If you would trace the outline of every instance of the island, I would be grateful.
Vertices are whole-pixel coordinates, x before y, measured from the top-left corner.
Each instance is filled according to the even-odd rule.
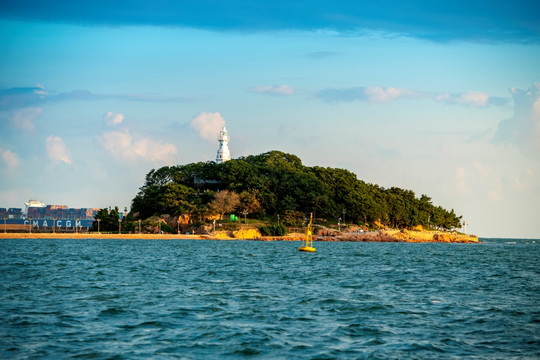
[[[118,207],[100,209],[96,214],[92,227],[72,232],[54,233],[36,229],[32,233],[0,234],[0,237],[61,237],[162,238],[289,240],[300,240],[304,235],[307,218],[313,217],[313,237],[314,241],[447,242],[478,242],[478,237],[460,232],[462,226],[461,219],[455,212],[433,204],[431,198],[424,194],[417,197],[413,191],[396,187],[386,188],[360,180],[354,173],[344,169],[315,166],[305,166],[297,156],[279,151],[272,151],[262,154],[230,159],[161,167],[150,171],[139,191],[133,198],[130,211],[121,214]]]

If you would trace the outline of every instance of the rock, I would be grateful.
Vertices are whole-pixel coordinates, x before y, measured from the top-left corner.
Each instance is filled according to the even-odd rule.
[[[212,236],[213,238],[218,239],[230,239],[232,234],[230,234],[226,231],[216,231]]]
[[[454,242],[456,238],[448,234],[437,234],[437,233],[433,235],[433,240],[437,242]]]
[[[233,232],[233,237],[239,239],[261,239],[262,236],[260,232],[256,229],[241,229]]]

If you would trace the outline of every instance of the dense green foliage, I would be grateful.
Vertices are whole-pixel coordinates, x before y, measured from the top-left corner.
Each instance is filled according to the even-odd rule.
[[[201,221],[212,212],[212,203],[218,191],[226,190],[239,194],[242,199],[236,209],[239,213],[243,211],[256,217],[263,218],[273,217],[278,214],[285,215],[289,222],[297,222],[300,214],[308,214],[312,212],[316,218],[336,220],[345,215],[348,223],[371,223],[378,221],[385,225],[403,228],[419,225],[448,229],[458,227],[461,219],[455,213],[434,205],[426,194],[417,199],[413,191],[394,187],[388,189],[359,180],[355,174],[343,169],[304,166],[297,156],[277,151],[272,151],[260,155],[248,156],[218,164],[211,162],[164,167],[148,172],[144,186],[132,201],[132,212],[137,214],[139,218],[146,218],[156,214],[168,214],[173,215],[190,214]]]
[[[284,236],[286,233],[286,228],[284,225],[280,224],[276,224],[272,225],[266,225],[259,228],[261,235],[266,236]]]
[[[176,230],[172,228],[165,223],[161,223],[160,225],[161,231],[165,233],[169,233],[171,234],[176,233]]]
[[[99,210],[95,216],[95,220],[93,223],[93,231],[97,231],[106,232],[114,231],[118,232],[119,228],[119,224],[118,220],[120,219],[118,206],[113,209],[108,209],[104,208]],[[100,220],[99,225],[98,224],[98,219]]]

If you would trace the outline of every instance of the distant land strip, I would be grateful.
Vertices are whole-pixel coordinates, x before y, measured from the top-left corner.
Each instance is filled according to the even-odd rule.
[[[200,235],[174,234],[131,234],[77,233],[0,233],[0,239],[121,239],[144,240],[247,240],[272,241],[301,241],[304,235],[300,233],[288,234],[284,236],[262,236],[252,233],[247,236],[238,237],[231,233],[221,231],[214,234]],[[436,231],[416,231],[394,230],[381,230],[376,232],[327,236],[313,235],[313,241],[340,242],[435,242],[458,243],[478,243],[478,237],[474,235],[468,235],[448,232]]]

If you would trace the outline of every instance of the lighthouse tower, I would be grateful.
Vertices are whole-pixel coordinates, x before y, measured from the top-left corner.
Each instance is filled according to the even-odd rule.
[[[226,129],[224,125],[220,132],[220,134],[218,140],[220,144],[217,152],[216,163],[222,163],[232,159],[231,158],[230,152],[228,147],[229,137]]]

